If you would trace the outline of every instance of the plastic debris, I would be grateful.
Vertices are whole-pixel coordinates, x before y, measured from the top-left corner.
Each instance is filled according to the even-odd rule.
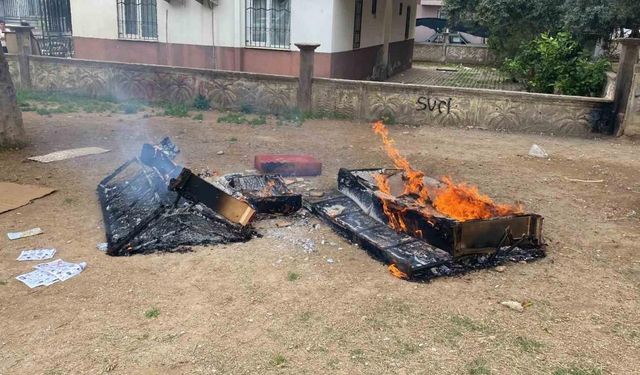
[[[27,159],[34,161],[46,163],[65,160],[83,156],[94,155],[105,153],[109,152],[110,150],[97,147],[86,147],[55,152],[45,155],[30,157]]]
[[[11,240],[15,240],[27,237],[38,235],[44,233],[44,231],[40,228],[35,228],[20,232],[11,232],[7,233],[8,238]]]
[[[98,243],[96,247],[97,247],[97,249],[101,251],[106,252],[108,248],[108,244],[106,243]]]
[[[544,158],[548,158],[549,156],[543,148],[536,144],[533,144],[530,149],[528,154],[533,157]]]
[[[524,311],[524,307],[520,302],[514,301],[504,301],[500,303],[500,304],[507,307],[511,309],[519,312],[523,312]]]
[[[17,259],[19,261],[25,261],[44,260],[52,258],[56,254],[56,249],[52,248],[48,249],[40,249],[26,250],[22,251],[20,255]]]

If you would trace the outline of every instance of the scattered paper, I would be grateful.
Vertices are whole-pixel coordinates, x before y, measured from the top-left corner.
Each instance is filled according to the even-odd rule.
[[[21,207],[30,203],[34,200],[48,195],[54,192],[55,190],[47,187],[32,185],[26,185],[4,182],[0,182],[0,214]]]
[[[44,231],[40,228],[34,228],[29,230],[20,232],[11,232],[7,233],[7,235],[10,240],[14,240],[37,235],[44,233]]]
[[[46,272],[55,276],[61,281],[67,280],[79,274],[86,268],[86,262],[76,263],[72,263],[66,262],[60,259],[54,261],[37,265],[34,268],[41,271]]]
[[[32,289],[41,286],[48,286],[60,281],[57,277],[44,271],[36,270],[16,277],[16,279],[22,282]]]
[[[111,151],[109,150],[97,147],[88,147],[86,148],[79,148],[60,151],[51,153],[46,155],[36,156],[28,158],[29,160],[36,161],[44,163],[48,163],[56,161],[60,161],[84,156],[100,154],[105,153]]]
[[[26,250],[22,251],[20,255],[17,259],[19,261],[25,261],[44,260],[52,258],[56,254],[56,249],[50,248],[52,249],[42,249]]]
[[[108,244],[106,243],[98,243],[97,245],[97,249],[101,251],[106,252],[108,249]]]

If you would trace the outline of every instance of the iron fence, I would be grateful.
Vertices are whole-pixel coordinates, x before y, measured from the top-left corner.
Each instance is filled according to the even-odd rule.
[[[125,39],[142,40],[158,40],[157,9],[156,0],[117,0],[117,4],[118,28],[119,38]]]
[[[290,0],[247,0],[246,5],[245,21],[246,27],[246,45],[248,46],[272,48],[289,49],[291,44],[290,41]]]

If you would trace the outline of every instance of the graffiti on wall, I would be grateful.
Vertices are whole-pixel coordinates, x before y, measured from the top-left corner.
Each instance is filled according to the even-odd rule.
[[[451,106],[452,98],[448,98],[447,100],[441,100],[441,99],[422,96],[417,99],[417,111],[424,111],[428,110],[432,112],[436,111],[441,114],[445,113],[447,114],[451,112]]]

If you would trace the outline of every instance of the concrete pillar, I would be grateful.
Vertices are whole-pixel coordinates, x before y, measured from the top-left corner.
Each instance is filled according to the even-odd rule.
[[[381,76],[376,78],[383,80],[388,79],[389,55],[389,46],[393,27],[394,1],[392,0],[385,0],[384,17],[383,42],[382,56],[381,60],[379,64],[379,73]]]
[[[314,59],[315,51],[321,44],[317,44],[297,43],[295,44],[300,50],[299,88],[298,86],[297,104],[298,108],[301,112],[310,112],[312,109],[312,83],[314,71]]]
[[[30,26],[11,26],[11,31],[7,33],[7,46],[10,53],[14,53],[18,55],[18,61],[20,73],[20,84],[22,88],[31,88],[31,82],[29,61],[29,57],[33,52],[35,46],[32,43],[31,32],[34,28]]]
[[[632,86],[634,74],[634,67],[638,60],[640,45],[640,38],[622,38],[616,40],[622,45],[622,50],[617,75],[614,96],[614,135],[619,136],[623,134],[624,130],[624,122],[625,114],[632,92]]]

